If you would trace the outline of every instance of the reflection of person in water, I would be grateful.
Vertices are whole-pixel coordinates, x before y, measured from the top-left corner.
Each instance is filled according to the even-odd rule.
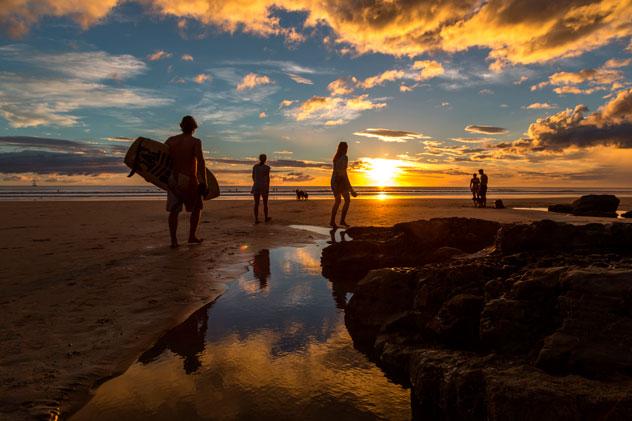
[[[187,320],[167,333],[149,350],[142,354],[139,358],[139,362],[143,364],[147,364],[153,361],[163,353],[167,349],[183,357],[183,368],[187,374],[191,374],[197,371],[201,364],[199,357],[205,348],[205,338],[208,327],[208,311],[212,304],[209,304],[191,315]]]
[[[260,289],[266,289],[267,287],[268,279],[271,273],[270,270],[270,257],[269,250],[265,249],[255,255],[253,263],[253,273],[256,279],[259,280]]]

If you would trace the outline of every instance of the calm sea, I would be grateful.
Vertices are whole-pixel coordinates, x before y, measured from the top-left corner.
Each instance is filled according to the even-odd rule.
[[[165,192],[153,186],[0,186],[0,200],[30,200],[34,201],[67,200],[159,200],[165,199]],[[616,188],[514,187],[489,188],[488,196],[495,198],[535,198],[558,197],[576,197],[586,194],[614,194],[620,197],[632,197],[632,188]],[[358,187],[359,198],[469,198],[471,195],[468,188],[449,187]],[[222,186],[220,199],[230,200],[241,199],[250,199],[250,186]],[[310,199],[331,199],[331,192],[328,186],[302,187],[309,195]],[[295,187],[276,187],[271,192],[271,199],[288,199],[295,198]]]

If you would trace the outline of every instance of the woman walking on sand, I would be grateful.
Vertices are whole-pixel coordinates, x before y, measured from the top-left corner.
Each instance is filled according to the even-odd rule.
[[[269,222],[271,219],[268,215],[268,200],[270,180],[270,167],[266,163],[267,157],[264,153],[259,156],[259,163],[255,164],[252,171],[253,186],[251,192],[254,196],[254,210],[255,224],[259,224],[259,207],[260,199],[262,198],[263,202],[265,222]]]
[[[331,187],[335,199],[331,214],[330,227],[337,228],[335,221],[337,212],[341,202],[341,198],[344,198],[344,203],[341,214],[340,225],[347,227],[349,226],[346,221],[346,217],[350,203],[350,195],[356,197],[357,195],[350,183],[347,173],[348,159],[347,155],[348,147],[347,142],[340,142],[333,160],[333,170],[331,180]]]

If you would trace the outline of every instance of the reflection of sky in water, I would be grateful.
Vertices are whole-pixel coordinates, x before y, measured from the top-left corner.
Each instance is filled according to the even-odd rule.
[[[410,419],[409,393],[386,379],[380,370],[353,348],[351,339],[344,325],[344,311],[337,307],[328,281],[320,275],[320,254],[325,242],[301,248],[287,247],[257,253],[247,274],[230,285],[226,293],[213,304],[197,312],[181,325],[167,334],[122,375],[103,384],[89,404],[76,415],[77,419],[230,419],[322,419],[330,417],[337,419]]]

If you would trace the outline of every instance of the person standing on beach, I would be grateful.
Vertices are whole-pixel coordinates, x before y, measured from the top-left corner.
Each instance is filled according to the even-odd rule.
[[[470,189],[472,193],[472,199],[475,207],[477,206],[479,201],[480,179],[477,178],[477,174],[475,173],[474,173],[472,178],[470,181]]]
[[[479,169],[480,178],[479,197],[479,203],[480,207],[486,207],[486,197],[488,186],[488,176],[485,174],[483,169]]]
[[[167,198],[167,210],[170,214],[168,220],[172,248],[178,247],[177,234],[178,217],[184,205],[187,211],[191,212],[189,238],[188,242],[192,244],[200,244],[202,240],[195,236],[204,202],[202,198],[208,188],[205,163],[200,139],[194,138],[193,134],[198,127],[194,118],[188,115],[183,117],[180,126],[183,133],[171,137],[164,142],[168,147],[173,170],[169,180],[170,187]]]
[[[263,198],[263,203],[265,222],[269,222],[271,219],[268,215],[268,200],[270,181],[270,167],[266,165],[267,157],[264,153],[259,156],[259,163],[255,164],[252,171],[253,186],[251,192],[254,196],[254,210],[255,224],[259,224],[259,207],[260,199]]]
[[[340,142],[333,160],[333,170],[331,180],[331,187],[335,199],[331,214],[330,227],[337,228],[335,221],[338,209],[341,202],[341,198],[344,198],[344,203],[341,214],[340,225],[347,227],[349,226],[346,221],[346,217],[350,204],[350,195],[356,197],[357,195],[350,183],[347,173],[348,159],[347,155],[348,147],[347,142]]]

